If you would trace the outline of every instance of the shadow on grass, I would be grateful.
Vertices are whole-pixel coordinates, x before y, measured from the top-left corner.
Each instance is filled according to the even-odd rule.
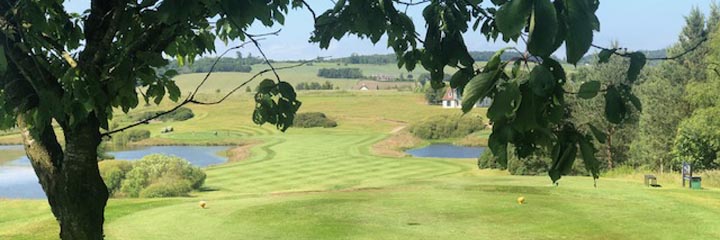
[[[202,187],[201,187],[196,191],[201,192],[211,192],[217,191],[221,190],[218,188],[208,187],[204,186]]]

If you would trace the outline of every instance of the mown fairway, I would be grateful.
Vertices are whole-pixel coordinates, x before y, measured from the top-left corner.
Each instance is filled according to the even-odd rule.
[[[153,131],[153,141],[175,141],[179,143],[211,143],[229,140],[258,140],[263,143],[253,148],[250,160],[207,168],[206,191],[196,193],[190,198],[154,199],[111,199],[106,212],[106,234],[109,239],[720,239],[720,191],[712,189],[692,191],[670,186],[658,190],[642,187],[642,179],[620,180],[601,178],[594,189],[592,179],[584,177],[563,177],[559,186],[552,186],[547,176],[529,177],[507,176],[503,173],[477,170],[474,160],[394,158],[375,156],[370,153],[371,145],[388,136],[390,131],[411,121],[435,114],[454,114],[458,111],[423,105],[421,95],[392,92],[302,94],[303,111],[322,111],[338,121],[339,127],[334,129],[291,129],[286,133],[279,133],[270,126],[258,127],[250,123],[251,102],[248,96],[234,98],[231,102],[217,106],[191,107],[198,117],[185,122],[171,123],[154,123],[143,127]],[[0,239],[55,239],[58,230],[45,201],[0,200]],[[177,131],[165,136],[157,132],[166,125],[172,125]],[[527,199],[526,205],[517,205],[516,200],[521,195]],[[208,202],[208,210],[197,206],[200,199]]]

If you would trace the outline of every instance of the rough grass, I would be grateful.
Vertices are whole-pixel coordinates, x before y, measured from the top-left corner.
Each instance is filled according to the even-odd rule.
[[[404,157],[409,155],[403,151],[411,148],[416,147],[423,143],[423,140],[418,138],[412,134],[406,131],[399,131],[388,136],[387,138],[372,145],[372,153],[376,155],[382,156],[397,157]]]

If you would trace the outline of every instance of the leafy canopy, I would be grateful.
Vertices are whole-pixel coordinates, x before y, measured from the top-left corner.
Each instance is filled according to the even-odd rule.
[[[216,38],[226,42],[233,40],[245,41],[252,36],[245,32],[251,24],[258,22],[266,26],[284,23],[284,16],[291,5],[290,0],[268,1],[239,0],[235,1],[190,0],[172,1],[147,0],[143,1],[92,1],[90,10],[81,14],[67,13],[62,1],[39,0],[35,1],[7,1],[0,4],[0,9],[4,14],[0,20],[0,75],[0,128],[14,127],[16,118],[21,114],[33,133],[39,133],[54,120],[64,128],[73,126],[90,118],[97,119],[102,129],[108,129],[108,121],[112,119],[113,109],[121,109],[126,112],[138,106],[141,100],[158,104],[166,97],[174,101],[180,101],[181,91],[172,79],[178,71],[162,68],[169,64],[167,57],[175,58],[180,65],[190,63],[199,55],[214,53]],[[300,103],[295,100],[293,89],[277,79],[263,83],[265,87],[257,96],[258,108],[253,119],[258,123],[270,122],[282,129],[286,128]],[[271,100],[266,96],[281,96]],[[267,115],[278,112],[275,116]]]
[[[487,114],[493,126],[493,132],[490,136],[489,147],[501,165],[507,164],[508,145],[513,144],[515,153],[520,157],[526,157],[540,150],[552,153],[553,161],[549,172],[552,180],[556,181],[569,172],[578,153],[594,177],[598,177],[598,163],[593,139],[600,137],[592,133],[583,131],[568,120],[571,114],[565,101],[565,94],[577,94],[585,100],[600,95],[606,102],[605,116],[610,122],[619,123],[628,118],[627,103],[639,107],[639,102],[630,90],[647,60],[641,52],[623,53],[630,61],[626,80],[601,87],[598,82],[589,82],[583,85],[578,93],[568,93],[564,88],[567,78],[563,65],[550,56],[564,44],[567,62],[574,65],[587,53],[592,44],[594,31],[600,31],[600,23],[595,13],[599,6],[599,0],[432,0],[423,5],[423,16],[427,29],[424,34],[416,33],[416,28],[399,6],[414,7],[409,1],[339,0],[334,7],[318,16],[315,30],[311,40],[327,48],[332,40],[351,34],[370,39],[373,43],[377,43],[382,35],[387,35],[387,45],[396,52],[399,66],[411,71],[419,64],[431,73],[433,87],[440,88],[445,85],[442,79],[448,66],[457,70],[451,78],[450,86],[463,92],[463,112],[468,113],[475,102],[486,97],[494,99]],[[499,57],[508,49],[499,50],[483,67],[474,62],[467,49],[465,36],[478,36],[467,32],[479,32],[488,40],[498,40],[525,44],[529,54],[520,59],[503,60]],[[610,49],[601,53],[601,60],[605,61],[618,50]],[[529,64],[530,60],[539,64]]]
[[[578,152],[596,178],[598,173],[591,133],[585,133],[569,122],[564,87],[567,78],[564,67],[550,56],[564,44],[568,63],[576,64],[591,46],[594,32],[601,29],[595,13],[599,6],[599,0],[430,0],[417,4],[400,0],[337,0],[334,7],[317,15],[311,40],[326,49],[335,40],[350,34],[378,43],[382,36],[387,36],[387,45],[395,51],[399,66],[412,71],[418,64],[430,72],[432,87],[442,88],[446,67],[457,69],[449,84],[464,93],[464,112],[470,111],[469,104],[485,97],[493,99],[488,115],[494,127],[488,144],[500,163],[506,164],[508,144],[512,144],[517,155],[524,158],[541,149],[554,154],[550,176],[555,182],[570,169]],[[72,126],[89,118],[98,120],[102,128],[106,129],[115,107],[127,112],[138,105],[140,91],[144,101],[158,103],[166,96],[177,102],[182,94],[171,78],[178,73],[173,70],[157,71],[168,63],[164,56],[171,56],[181,64],[192,62],[196,56],[214,52],[214,40],[245,40],[252,37],[244,30],[255,21],[267,26],[284,23],[284,15],[290,6],[297,7],[307,6],[306,2],[297,0],[261,1],[244,0],[230,1],[194,0],[168,1],[151,0],[129,3],[118,1],[93,1],[92,10],[79,15],[66,13],[61,1],[38,0],[10,2],[0,4],[7,14],[2,20],[0,70],[5,76],[2,80],[0,122],[5,127],[12,126],[17,115],[23,115],[33,132],[47,128],[53,119],[63,126]],[[263,81],[255,98],[257,105],[252,119],[259,124],[268,122],[283,130],[290,126],[300,104],[292,87],[278,78]],[[627,80],[601,89],[591,85],[584,87],[581,95],[588,97],[602,94],[607,103],[605,114],[610,122],[622,122],[628,114],[622,103],[635,102],[630,89],[646,61],[643,53],[626,53],[631,58]],[[483,66],[477,65],[466,47],[464,33],[480,32],[487,39],[526,43],[529,55],[520,59],[502,60],[500,51]],[[418,34],[412,20],[401,8],[421,6],[427,31]],[[528,64],[531,59],[539,64]]]

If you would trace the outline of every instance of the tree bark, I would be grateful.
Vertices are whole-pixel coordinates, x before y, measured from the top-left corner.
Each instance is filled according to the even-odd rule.
[[[607,145],[607,159],[608,169],[613,169],[614,166],[613,161],[612,142],[612,140],[614,132],[614,128],[612,127],[610,127],[607,136],[607,141],[606,139]]]
[[[107,188],[100,175],[97,163],[97,147],[101,141],[98,122],[94,117],[90,117],[85,121],[74,126],[63,126],[66,144],[64,152],[58,142],[52,126],[48,124],[41,133],[31,134],[23,117],[18,117],[18,124],[23,130],[23,134],[25,149],[42,186],[46,194],[49,205],[60,226],[60,239],[103,239],[104,209],[109,196]]]

